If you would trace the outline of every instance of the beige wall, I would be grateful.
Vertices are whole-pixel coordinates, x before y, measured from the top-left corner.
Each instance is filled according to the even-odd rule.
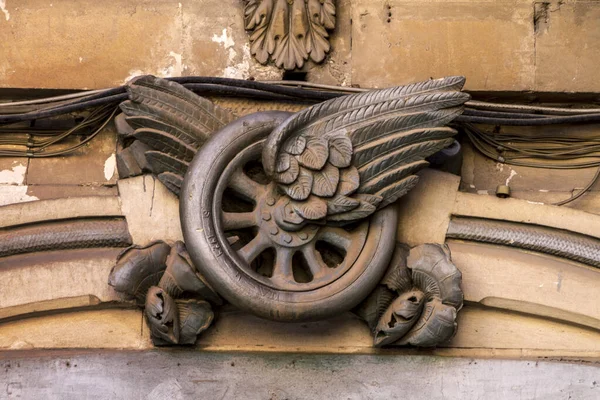
[[[334,51],[322,66],[309,66],[309,80],[344,85],[383,86],[451,74],[462,74],[468,77],[467,89],[475,90],[600,91],[600,86],[596,72],[600,57],[600,1],[575,0],[540,2],[525,0],[338,0],[338,27],[332,37]],[[0,3],[0,87],[73,88],[100,88],[121,84],[134,74],[149,73],[161,76],[206,75],[266,79],[280,78],[281,72],[274,67],[264,67],[254,62],[249,53],[248,38],[242,24],[242,0],[103,0],[5,0]]]

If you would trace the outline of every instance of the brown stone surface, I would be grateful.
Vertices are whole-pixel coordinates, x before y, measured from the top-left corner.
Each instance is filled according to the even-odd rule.
[[[180,223],[179,212],[179,199],[160,182],[151,175],[144,175],[127,179],[119,180],[118,185],[123,214],[125,215],[130,233],[134,244],[145,245],[153,241],[159,240],[172,241],[183,240]]]
[[[35,197],[40,200],[59,199],[79,197],[87,197],[91,196],[102,197],[115,197],[119,194],[116,186],[75,185],[28,185],[26,195]]]
[[[361,0],[354,3],[352,40],[352,81],[364,87],[372,86],[381,87],[448,75],[466,75],[468,90],[520,90],[532,88],[535,66],[533,32],[533,8],[530,1],[406,1],[402,0],[380,1]]]
[[[123,249],[86,249],[56,252],[34,253],[0,259],[1,276],[0,285],[0,308],[19,306],[50,300],[87,295],[93,296],[101,302],[115,301],[120,298],[114,290],[106,283],[111,269],[116,263],[117,255],[121,253]]]
[[[452,253],[452,259],[462,273],[463,279],[461,285],[466,301],[480,303],[488,306],[528,313],[582,325],[600,330],[600,306],[597,302],[584,300],[594,298],[600,285],[600,273],[595,269],[584,265],[550,256],[497,246],[457,241],[450,241],[449,246]]]
[[[63,198],[43,201],[27,202],[23,204],[13,204],[0,207],[0,228],[11,226],[41,222],[45,221],[69,219],[74,218],[97,217],[106,216],[106,217],[122,215],[119,199],[116,197],[110,197],[97,196],[91,197]]]
[[[485,156],[474,149],[470,143],[464,142],[463,147],[464,154],[460,187],[461,191],[487,196],[495,196],[496,188],[500,185],[509,185],[511,190],[511,197],[534,203],[551,205],[570,198],[590,183],[598,168],[570,169],[549,169],[518,166],[499,163]],[[596,182],[582,197],[564,206],[600,215],[600,182]],[[598,126],[575,126],[570,129],[576,129],[583,134],[598,130]],[[548,130],[558,130],[561,128],[547,127]]]
[[[597,71],[597,67],[600,60],[600,4],[596,1],[562,1],[554,0],[550,2],[536,2],[536,9],[539,16],[535,37],[536,48],[536,57],[535,90],[542,91],[568,91],[591,92],[600,90],[600,83],[593,71]]]
[[[337,26],[331,36],[333,51],[322,65],[306,64],[307,79],[315,82],[379,87],[452,74],[466,75],[468,90],[599,91],[600,85],[594,73],[600,56],[600,3],[595,1],[471,0],[364,0],[352,1],[337,1]],[[0,48],[0,87],[55,88],[102,88],[121,84],[134,75],[150,73],[160,76],[206,75],[242,78],[279,79],[283,72],[272,66],[261,66],[250,55],[248,35],[243,26],[243,7],[238,0],[124,1],[110,0],[99,3],[90,0],[52,3],[33,0],[7,0],[0,19],[0,37],[7,38]]]
[[[216,1],[126,1],[108,0],[101,3],[89,0],[74,2],[41,2],[34,0],[12,2],[6,4],[7,18],[0,19],[0,37],[7,38],[0,48],[0,81],[2,87],[99,88],[120,85],[137,74],[153,74],[161,76],[208,75],[248,78],[252,73],[278,79],[282,74],[274,68],[265,68],[255,63],[250,57],[246,34],[242,25],[242,7],[236,0]]]
[[[5,349],[70,348],[98,348],[135,349],[148,348],[148,339],[141,335],[142,313],[137,310],[96,310],[45,316],[9,322],[0,324],[0,349]]]
[[[116,134],[112,126],[103,131],[86,145],[72,153],[62,156],[43,158],[35,158],[30,160],[27,175],[27,185],[89,185],[93,186],[110,185],[115,185],[118,177],[116,166]],[[72,138],[71,141],[77,141],[77,138]]]
[[[410,246],[415,246],[426,243],[443,243],[445,239],[460,180],[458,176],[430,169],[425,169],[419,173],[420,179],[418,185],[398,202],[399,219],[397,240]]]

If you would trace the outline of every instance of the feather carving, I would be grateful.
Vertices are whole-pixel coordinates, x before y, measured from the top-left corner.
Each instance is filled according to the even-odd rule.
[[[132,136],[149,146],[151,150],[145,152],[146,159],[156,177],[174,193],[178,194],[188,167],[199,147],[215,132],[234,120],[234,115],[228,111],[217,106],[208,100],[197,95],[177,83],[152,76],[143,76],[134,79],[126,85],[130,100],[122,102],[120,107],[124,114],[126,122],[135,130]],[[294,169],[288,168],[293,173]]]
[[[461,91],[464,81],[464,77],[450,77],[381,90],[377,90],[344,96],[315,105],[296,114],[277,127],[267,138],[262,154],[264,171],[278,183],[283,192],[294,200],[294,209],[300,218],[307,220],[324,219],[338,223],[347,223],[367,217],[377,210],[390,204],[410,191],[418,182],[417,172],[428,165],[426,158],[451,144],[456,130],[445,126],[463,112],[463,105],[471,96]],[[305,209],[299,203],[310,198],[311,206]],[[294,159],[300,167],[298,173],[293,169]]]

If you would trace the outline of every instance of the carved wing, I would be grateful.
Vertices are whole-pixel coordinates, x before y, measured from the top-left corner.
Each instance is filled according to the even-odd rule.
[[[321,62],[330,48],[327,31],[335,28],[335,6],[333,0],[245,0],[245,28],[250,31],[251,52],[261,64],[266,64],[271,56],[277,66],[290,70],[296,68],[301,68],[309,57],[316,62]]]
[[[299,226],[310,220],[349,222],[363,218],[395,201],[414,187],[418,180],[417,171],[427,166],[426,158],[451,144],[456,131],[445,125],[462,113],[463,105],[471,96],[460,91],[466,80],[462,77],[451,77],[403,86],[349,95],[318,104],[294,115],[273,131],[267,140],[262,155],[265,170],[289,197],[284,221]]]
[[[178,195],[183,181],[183,177],[198,148],[208,139],[211,134],[219,130],[234,119],[234,115],[228,111],[217,106],[208,100],[193,93],[177,83],[150,76],[144,76],[128,82],[127,89],[130,99],[120,104],[127,123],[135,130],[132,137],[144,143],[151,148],[145,152],[145,157],[153,172],[163,184]]]

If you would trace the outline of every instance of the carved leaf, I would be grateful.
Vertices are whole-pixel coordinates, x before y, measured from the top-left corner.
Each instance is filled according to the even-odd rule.
[[[379,347],[393,343],[403,337],[416,323],[421,316],[425,301],[424,293],[418,290],[413,290],[402,294],[392,302],[388,308],[381,317],[375,329],[374,336],[374,346]]]
[[[296,68],[301,68],[304,64],[304,60],[308,58],[308,54],[302,39],[290,34],[286,34],[279,42],[275,50],[273,57],[274,57],[275,65],[280,68],[282,67],[287,70],[292,70]]]
[[[210,305],[208,302],[195,299],[182,299],[180,300],[175,300],[179,315],[180,332],[179,335],[179,344],[194,344],[197,338],[197,336],[208,328],[214,319],[214,314]]]
[[[334,29],[335,25],[335,7],[331,0],[324,1],[316,0],[308,0],[306,3],[309,25],[309,29],[306,38],[306,47],[311,59],[316,62],[320,62],[324,59],[326,54],[330,49],[330,45],[327,39],[328,37],[327,29]]]
[[[244,24],[246,29],[250,30],[251,52],[261,64],[266,64],[271,58],[277,66],[290,70],[296,68],[302,68],[305,62],[309,57],[316,62],[321,62],[330,48],[327,31],[335,28],[335,6],[332,0],[311,0],[299,1],[277,0],[245,0]]]
[[[312,194],[323,197],[330,197],[334,195],[336,191],[339,180],[339,169],[332,165],[327,163],[323,169],[314,173],[314,180],[312,188]]]
[[[340,181],[338,184],[337,194],[342,195],[348,195],[353,193],[359,188],[360,180],[358,171],[355,166],[351,166],[351,167],[340,170]]]
[[[150,329],[151,336],[154,346],[179,344],[179,316],[176,304],[172,298],[163,289],[153,286],[149,288],[146,298],[145,311],[146,318]]]
[[[448,340],[455,334],[457,326],[456,322],[457,310],[452,306],[444,304],[437,297],[432,300],[425,303],[421,316],[409,332],[396,343],[400,345],[410,344],[415,346],[430,347],[444,342]]]
[[[329,153],[326,139],[316,137],[308,139],[305,150],[298,157],[298,162],[302,165],[308,168],[315,170],[320,170],[324,166],[327,161]]]
[[[301,155],[304,150],[306,146],[306,138],[303,136],[294,136],[289,139],[284,143],[283,150],[288,153],[295,155]]]
[[[287,171],[290,167],[290,160],[291,156],[287,153],[281,153],[278,158],[278,161],[276,167],[276,172],[281,173]]]
[[[308,198],[311,192],[313,185],[313,173],[306,169],[301,167],[298,177],[294,182],[289,185],[285,186],[282,185],[282,187],[288,196],[295,200],[299,201],[304,200]]]
[[[326,202],[315,196],[310,196],[306,201],[300,202],[292,201],[292,206],[296,213],[302,217],[309,220],[318,220],[324,218],[327,214],[327,206]]]
[[[327,214],[332,215],[344,212],[350,211],[356,208],[360,205],[360,201],[346,196],[341,195],[337,195],[332,198],[327,200]]]
[[[283,184],[289,184],[295,181],[298,177],[300,168],[298,162],[295,157],[289,157],[289,168],[284,172],[277,174],[276,180]]]
[[[381,316],[392,302],[397,295],[396,293],[384,286],[378,285],[373,291],[353,312],[362,319],[366,321],[371,331],[374,331]]]
[[[329,162],[335,166],[340,168],[344,168],[350,166],[352,159],[353,148],[352,143],[348,137],[344,134],[339,134],[329,140]]]
[[[170,247],[166,242],[160,241],[151,243],[146,246],[133,246],[120,253],[116,264],[111,270],[109,277],[108,284],[116,289],[116,291],[126,294],[131,297],[135,297],[139,305],[144,304],[147,292],[150,286],[157,285],[166,267],[165,263],[170,251]]]

